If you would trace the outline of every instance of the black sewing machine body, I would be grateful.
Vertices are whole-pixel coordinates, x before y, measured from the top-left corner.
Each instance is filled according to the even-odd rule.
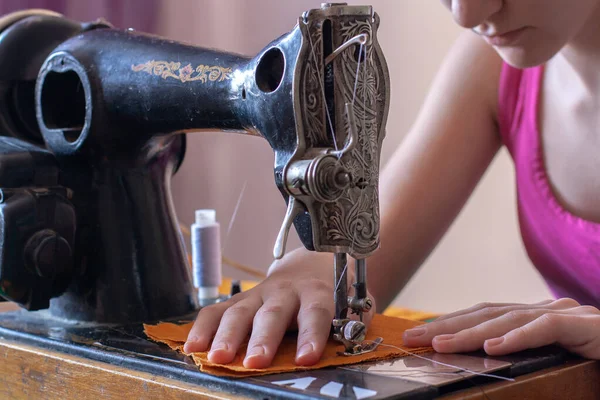
[[[328,6],[304,15],[293,30],[270,44],[254,58],[182,44],[142,33],[112,29],[105,21],[82,24],[54,15],[28,15],[6,24],[0,35],[0,54],[19,54],[19,59],[3,58],[1,120],[4,174],[0,178],[4,239],[1,243],[0,285],[4,297],[31,310],[49,308],[52,315],[69,320],[106,323],[153,320],[187,314],[197,309],[184,246],[170,197],[169,181],[185,156],[185,133],[209,130],[249,134],[264,137],[275,152],[274,179],[290,209],[277,244],[281,257],[292,221],[304,245],[311,250],[369,255],[378,246],[377,173],[389,98],[387,70],[374,34],[378,21],[369,7]],[[353,47],[325,65],[325,57],[361,31],[370,34],[370,50],[362,55],[369,67],[364,86],[359,127],[369,125],[369,136],[350,138],[344,114],[353,84],[360,82],[341,61],[356,55]],[[356,239],[348,227],[355,220],[364,226]],[[210,165],[199,173],[211,173]],[[14,180],[16,169],[22,179]]]

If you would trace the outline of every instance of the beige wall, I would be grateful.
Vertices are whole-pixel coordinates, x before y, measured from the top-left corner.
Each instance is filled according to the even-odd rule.
[[[547,289],[526,258],[519,238],[514,204],[513,171],[508,155],[504,151],[497,159],[463,212],[435,252],[396,300],[398,305],[443,312],[485,301],[536,301],[549,296]],[[190,135],[187,158],[173,185],[176,206],[181,220],[190,224],[195,208],[216,208],[223,227],[226,255],[265,270],[272,260],[272,247],[285,211],[284,203],[273,182],[272,171],[273,155],[266,142],[258,138],[219,134]],[[383,152],[383,163],[387,160],[412,123],[440,62],[459,32],[438,0],[370,0],[382,19],[379,38],[388,60],[392,81],[392,108]],[[162,35],[200,45],[254,55],[267,43],[292,28],[303,10],[320,6],[320,1],[296,0],[164,0],[160,30]],[[244,182],[247,186],[238,215],[227,238],[225,232]],[[226,268],[225,274],[245,277]],[[297,237],[290,239],[290,246],[298,245]]]

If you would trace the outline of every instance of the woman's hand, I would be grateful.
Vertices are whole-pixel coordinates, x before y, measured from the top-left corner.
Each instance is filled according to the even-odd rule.
[[[490,356],[498,356],[557,343],[572,352],[589,359],[600,359],[600,312],[596,307],[582,306],[573,299],[564,298],[554,301],[550,300],[531,305],[519,304],[483,304],[439,318],[433,322],[405,332],[404,337],[405,344],[411,347],[431,345],[439,353],[453,353],[474,351],[483,348]]]
[[[227,301],[203,308],[198,315],[184,348],[184,352],[198,352],[210,350],[208,356],[209,360],[216,363],[225,364],[233,360],[238,349],[251,332],[244,364],[245,368],[265,368],[270,365],[286,331],[291,328],[298,328],[296,364],[306,366],[318,363],[328,339],[334,314],[333,293],[333,266],[331,254],[309,252],[303,249],[299,249],[288,254],[272,266],[268,278],[251,290],[237,294]],[[371,311],[365,315],[367,323],[375,312],[373,307]]]

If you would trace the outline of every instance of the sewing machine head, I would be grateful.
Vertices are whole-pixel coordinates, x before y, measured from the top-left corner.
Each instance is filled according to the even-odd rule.
[[[277,150],[278,145],[271,144],[280,154],[276,167],[277,182],[288,201],[288,210],[274,253],[276,258],[282,257],[286,233],[292,219],[296,218],[296,227],[306,247],[318,251],[349,254],[357,258],[364,258],[373,252],[379,244],[378,182],[380,147],[383,138],[389,101],[389,78],[386,64],[376,37],[379,20],[371,7],[351,7],[344,4],[324,4],[321,9],[308,11],[300,19],[293,34],[302,45],[297,55],[288,55],[290,68],[294,68],[293,78],[296,83],[293,88],[294,118],[295,129],[293,149]]]
[[[0,206],[4,230],[13,235],[11,241],[1,241],[0,285],[4,296],[33,310],[50,306],[51,313],[68,319],[108,322],[157,319],[192,312],[196,306],[168,189],[169,176],[177,170],[185,151],[185,136],[176,134],[204,131],[231,131],[263,136],[275,152],[274,179],[289,207],[274,249],[275,258],[283,256],[288,232],[293,223],[306,249],[334,253],[338,275],[345,271],[346,253],[361,261],[357,267],[359,283],[354,302],[338,292],[336,318],[344,321],[347,308],[359,313],[368,308],[363,260],[379,246],[378,178],[380,149],[389,107],[389,74],[376,36],[380,20],[370,7],[334,3],[304,13],[293,30],[271,43],[254,58],[186,45],[131,31],[114,30],[104,21],[82,25],[55,15],[33,13],[11,21],[0,33],[0,52],[15,45],[28,46],[18,71],[38,71],[34,86],[31,76],[0,76],[5,93],[18,93],[2,103],[0,123],[5,135],[18,138],[21,148],[11,153],[22,165],[59,170],[49,181],[31,179],[11,186],[0,176],[0,187],[29,194],[33,206],[13,207],[8,199]],[[40,245],[51,232],[64,248],[60,257],[53,253],[41,262]],[[73,211],[68,221],[40,215],[40,210],[53,210],[60,206]],[[18,228],[6,224],[27,215],[31,222]],[[26,40],[34,31],[40,39],[33,47]],[[5,139],[5,148],[15,148],[15,139]],[[51,203],[40,209],[41,200]],[[41,199],[39,193],[52,193]],[[70,268],[58,268],[57,262]]]

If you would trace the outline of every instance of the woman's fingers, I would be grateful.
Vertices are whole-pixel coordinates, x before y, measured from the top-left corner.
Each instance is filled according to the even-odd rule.
[[[224,313],[210,349],[208,356],[209,361],[214,363],[225,364],[229,363],[233,360],[240,345],[246,338],[250,329],[254,315],[262,305],[262,299],[258,296],[248,296],[236,303],[225,311]]]
[[[433,337],[432,346],[438,353],[454,353],[475,351],[482,348],[487,339],[495,338],[503,335],[513,330],[526,325],[552,310],[547,309],[518,309],[509,312],[498,317],[466,329],[460,331],[455,334],[444,334]]]
[[[235,302],[232,298],[231,300],[211,306],[203,308],[200,310],[191,330],[188,335],[187,340],[184,346],[184,352],[189,354],[195,352],[203,352],[209,349],[210,343],[218,329],[223,313]]]
[[[455,313],[454,316],[438,319],[430,323],[411,330],[407,330],[404,334],[404,341],[407,346],[414,347],[425,346],[430,345],[436,336],[454,334],[468,329],[503,316],[510,313],[518,313],[519,311],[538,310],[561,310],[570,309],[580,305],[572,299],[561,299],[554,301],[548,301],[532,304],[519,304],[513,305],[489,303],[476,306],[470,309]],[[441,340],[447,340],[451,336],[444,336]]]
[[[504,355],[532,348],[536,348],[552,344],[558,344],[573,352],[587,358],[594,359],[600,358],[600,316],[596,314],[558,313],[548,313],[523,326],[514,329],[499,337],[489,339],[485,342],[484,349],[489,355],[496,356]]]
[[[457,317],[467,314],[473,313],[479,311],[483,309],[492,308],[496,308],[514,306],[523,305],[519,303],[480,303],[476,305],[466,309],[461,310],[451,313],[443,315],[435,319],[433,322],[438,322]]]
[[[318,362],[325,348],[330,333],[332,321],[334,314],[333,303],[330,297],[322,293],[316,296],[303,295],[301,306],[297,319],[298,329],[298,335],[296,359],[296,365],[307,366],[312,365]]]
[[[531,304],[515,303],[481,303],[474,306],[473,307],[448,314],[439,317],[433,322],[441,321],[467,314],[481,311],[485,309],[499,309],[513,307],[517,306],[524,307],[542,307],[549,304],[556,302],[557,300],[549,299],[543,301]]]
[[[286,331],[289,326],[291,321],[298,311],[298,301],[297,296],[292,290],[289,294],[282,291],[269,297],[255,315],[253,325],[251,337],[248,344],[246,355],[243,365],[247,368],[265,368],[270,365],[274,357]]]
[[[439,353],[456,353],[473,351],[484,348],[489,355],[502,355],[556,343],[571,351],[587,358],[599,359],[600,355],[600,310],[591,306],[581,306],[577,301],[567,298],[528,305],[487,304],[483,307],[479,306],[470,309],[405,332],[405,344],[409,346],[420,346],[431,345]]]

